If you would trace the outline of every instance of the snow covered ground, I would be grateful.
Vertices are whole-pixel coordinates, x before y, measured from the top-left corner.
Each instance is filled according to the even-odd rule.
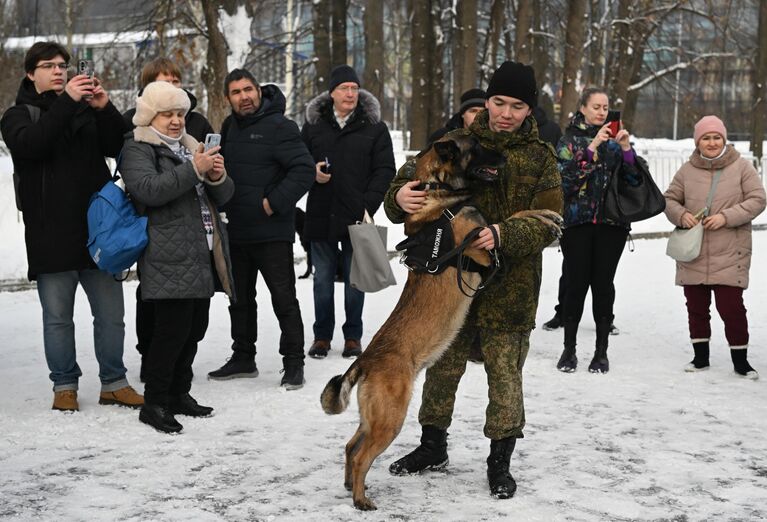
[[[330,377],[345,370],[350,362],[341,358],[338,337],[327,360],[306,359],[306,387],[289,393],[279,387],[278,329],[265,288],[260,288],[259,378],[222,382],[206,380],[206,373],[222,364],[229,353],[227,302],[219,294],[211,305],[211,325],[197,355],[192,393],[204,404],[215,407],[215,417],[204,419],[179,418],[186,428],[177,437],[161,434],[138,422],[137,411],[97,404],[99,388],[86,298],[79,293],[75,320],[81,369],[79,413],[67,414],[50,411],[52,395],[43,353],[40,311],[35,291],[0,293],[0,507],[0,518],[11,520],[371,520],[621,520],[758,520],[767,518],[767,353],[767,319],[765,311],[767,232],[755,232],[752,285],[746,294],[752,337],[750,361],[763,375],[762,381],[745,381],[733,374],[720,320],[713,319],[712,370],[695,375],[681,370],[690,357],[682,292],[673,285],[673,262],[664,256],[665,240],[637,240],[634,253],[624,252],[617,279],[616,323],[622,333],[610,339],[611,373],[593,376],[582,368],[573,375],[555,371],[563,333],[534,330],[525,371],[527,429],[512,459],[512,470],[520,486],[514,499],[499,501],[488,496],[484,465],[490,443],[482,435],[487,386],[482,366],[470,364],[459,391],[449,442],[450,465],[445,473],[408,477],[390,476],[387,464],[415,447],[420,433],[416,412],[420,404],[421,376],[402,433],[373,466],[368,476],[369,494],[379,507],[377,512],[357,513],[343,485],[343,447],[357,426],[356,401],[340,416],[325,416],[319,405],[319,394]],[[399,285],[366,297],[364,342],[369,340],[395,304],[407,274],[393,261]],[[553,247],[546,251],[538,324],[552,315],[561,256]],[[127,334],[125,359],[131,381],[138,389],[138,356],[135,350],[133,295],[136,283],[125,284]],[[311,280],[298,281],[307,342],[311,342]],[[596,333],[588,316],[580,332],[581,361],[588,364]]]

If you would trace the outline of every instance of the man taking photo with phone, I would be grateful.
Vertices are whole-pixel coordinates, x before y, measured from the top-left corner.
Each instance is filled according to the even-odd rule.
[[[143,404],[143,397],[135,392],[126,379],[126,369],[123,363],[124,311],[122,285],[109,274],[98,269],[89,256],[87,248],[88,231],[86,216],[89,200],[111,177],[104,156],[116,157],[123,146],[123,135],[128,129],[97,77],[80,74],[66,82],[70,56],[64,47],[54,42],[37,42],[27,51],[24,62],[26,75],[21,83],[15,105],[6,111],[0,123],[3,138],[12,154],[15,170],[21,177],[20,195],[24,220],[29,280],[37,280],[37,289],[43,313],[43,342],[54,393],[53,410],[78,411],[77,390],[81,371],[76,361],[75,338],[73,318],[75,294],[79,283],[87,295],[94,319],[94,342],[101,383],[100,403],[139,407]]]
[[[260,86],[251,73],[244,69],[234,69],[225,77],[224,90],[233,112],[222,123],[221,142],[227,172],[235,184],[235,194],[223,209],[227,214],[231,257],[236,299],[229,305],[233,355],[222,367],[208,374],[210,379],[219,380],[259,376],[256,364],[257,318],[256,289],[258,274],[262,275],[271,295],[272,303],[281,331],[279,351],[283,358],[283,375],[280,385],[289,390],[301,388],[304,383],[303,323],[295,289],[295,272],[293,254],[295,204],[311,186],[314,178],[314,164],[301,138],[296,124],[284,116],[286,98],[275,84]]]

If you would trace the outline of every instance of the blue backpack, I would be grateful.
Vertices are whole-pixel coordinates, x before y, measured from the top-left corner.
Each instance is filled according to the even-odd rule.
[[[134,206],[125,193],[115,182],[120,178],[116,174],[113,179],[105,184],[103,188],[91,197],[87,212],[88,230],[89,234],[87,246],[91,257],[100,269],[114,275],[129,269],[139,258],[148,243],[147,226],[147,217],[139,216]]]

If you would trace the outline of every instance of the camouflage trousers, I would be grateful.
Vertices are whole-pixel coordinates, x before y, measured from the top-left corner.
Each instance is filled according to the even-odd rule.
[[[484,435],[494,441],[512,436],[522,438],[525,421],[523,394],[522,370],[529,348],[529,332],[506,332],[471,326],[463,328],[440,360],[427,370],[419,413],[419,423],[447,429],[451,423],[457,388],[466,368],[471,345],[478,336],[487,377],[489,402],[486,411]]]

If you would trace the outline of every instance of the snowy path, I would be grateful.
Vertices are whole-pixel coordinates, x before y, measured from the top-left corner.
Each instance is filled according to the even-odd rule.
[[[752,286],[746,294],[752,337],[750,362],[762,372],[762,381],[744,381],[733,375],[720,320],[715,319],[711,371],[687,375],[680,369],[691,357],[686,338],[686,317],[681,290],[673,286],[673,263],[663,255],[664,240],[637,241],[635,253],[625,252],[618,272],[616,314],[621,334],[610,339],[611,372],[601,377],[581,370],[568,376],[553,369],[561,347],[562,332],[534,331],[525,372],[528,427],[512,459],[512,470],[520,486],[515,498],[506,502],[490,499],[486,491],[485,464],[489,443],[482,435],[486,397],[485,377],[481,366],[471,364],[461,385],[449,441],[450,465],[446,473],[402,478],[388,475],[388,463],[414,447],[421,432],[416,419],[421,387],[418,383],[403,433],[375,463],[368,477],[369,494],[379,507],[378,512],[357,513],[342,485],[343,447],[357,426],[356,404],[341,416],[324,416],[319,406],[319,393],[330,377],[347,369],[337,342],[325,361],[307,360],[305,388],[290,393],[279,388],[278,332],[265,289],[260,295],[259,379],[211,382],[204,376],[228,357],[228,317],[225,301],[218,296],[211,307],[211,326],[196,359],[193,395],[217,409],[212,419],[180,418],[186,429],[178,436],[164,436],[139,423],[135,411],[96,404],[99,390],[85,295],[77,296],[77,331],[83,377],[80,382],[81,412],[70,415],[49,411],[52,396],[43,354],[39,307],[35,292],[0,293],[0,471],[0,519],[17,520],[571,520],[767,520],[767,341],[767,316],[765,312],[767,232],[755,233]],[[555,249],[546,249],[539,324],[552,314],[561,257]],[[365,311],[366,341],[390,312],[402,286],[368,296]],[[132,304],[134,283],[126,286],[126,362],[132,382],[138,386]],[[311,280],[298,282],[308,343],[311,339]],[[590,318],[583,323],[579,338],[583,367],[589,362],[595,334]],[[404,282],[405,272],[396,264],[398,280]]]

